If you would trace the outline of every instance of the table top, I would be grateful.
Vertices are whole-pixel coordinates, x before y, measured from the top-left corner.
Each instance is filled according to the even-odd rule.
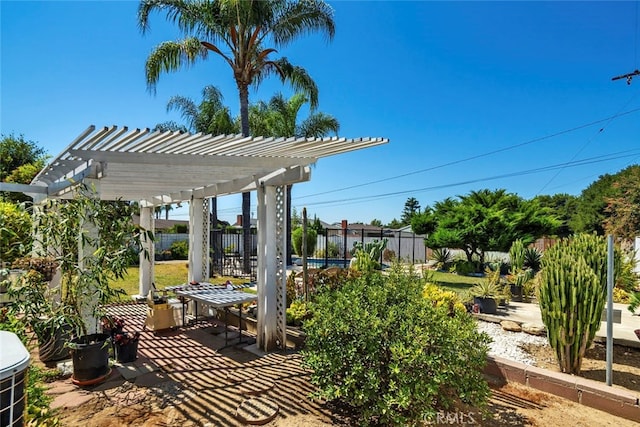
[[[228,289],[226,286],[216,285],[209,283],[201,283],[197,284],[192,284],[167,287],[166,290],[174,291],[176,295],[185,297],[216,307],[227,307],[257,300],[257,295],[247,293],[234,289]]]

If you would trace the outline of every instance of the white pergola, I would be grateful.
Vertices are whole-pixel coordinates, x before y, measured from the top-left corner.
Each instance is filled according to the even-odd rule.
[[[0,184],[0,190],[20,191],[33,197],[35,203],[50,198],[70,198],[78,182],[93,182],[102,200],[123,200],[140,202],[142,228],[154,230],[153,207],[180,202],[189,202],[189,280],[201,281],[209,278],[209,202],[207,198],[251,191],[257,191],[258,233],[258,346],[266,351],[286,343],[285,311],[286,297],[286,268],[284,264],[286,243],[286,185],[310,180],[310,165],[321,158],[388,143],[386,138],[286,138],[244,137],[240,135],[215,135],[152,131],[113,126],[100,128],[90,126],[39,173],[30,185]],[[146,295],[153,281],[153,242],[146,242],[149,258],[140,257],[140,295]]]

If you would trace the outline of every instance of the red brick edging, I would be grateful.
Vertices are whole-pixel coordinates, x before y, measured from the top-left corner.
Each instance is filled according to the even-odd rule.
[[[600,382],[562,373],[531,366],[495,356],[488,356],[484,373],[508,382],[516,382],[541,391],[556,395],[581,404],[633,421],[640,422],[640,402],[638,394],[628,390],[608,386]]]

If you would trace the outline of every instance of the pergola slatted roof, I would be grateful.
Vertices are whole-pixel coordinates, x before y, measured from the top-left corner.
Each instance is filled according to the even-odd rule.
[[[135,200],[147,205],[158,205],[188,200],[192,197],[209,197],[253,190],[260,184],[282,185],[309,180],[309,165],[321,158],[388,143],[387,138],[297,138],[245,137],[241,135],[215,135],[152,131],[116,126],[97,128],[90,126],[33,179],[32,186],[37,186],[41,194],[44,186],[48,197],[65,197],[72,185],[88,176],[100,179],[100,198]]]

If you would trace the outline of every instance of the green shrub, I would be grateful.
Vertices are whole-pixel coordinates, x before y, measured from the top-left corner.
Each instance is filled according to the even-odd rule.
[[[28,253],[31,245],[31,229],[32,223],[30,214],[20,205],[8,202],[0,201],[0,261],[9,263],[18,258]]]
[[[293,230],[291,237],[293,249],[297,256],[302,256],[302,243],[303,229],[304,228],[300,227]],[[317,234],[315,230],[308,228],[307,231],[307,239],[306,248],[307,256],[311,256],[314,252],[316,247],[317,241]]]
[[[184,260],[188,259],[188,243],[185,239],[181,241],[176,241],[171,244],[170,249],[172,259],[179,260]]]
[[[471,262],[461,259],[459,259],[454,261],[452,266],[450,267],[450,271],[455,273],[459,275],[469,275],[473,273],[476,273],[480,271],[479,266],[477,262]]]
[[[291,303],[290,307],[286,309],[286,321],[288,325],[298,326],[302,325],[303,321],[307,320],[309,318],[310,314],[307,304],[303,301],[297,300]]]
[[[436,304],[423,296],[424,281],[414,274],[404,272],[395,264],[387,276],[375,271],[349,277],[337,290],[319,292],[312,306],[312,317],[305,322],[306,346],[302,353],[304,365],[312,370],[311,380],[317,387],[316,396],[347,406],[357,418],[357,425],[411,425],[433,419],[438,411],[450,409],[460,402],[478,407],[484,406],[489,395],[489,389],[482,373],[486,360],[489,337],[478,332],[474,320],[465,313],[452,315],[448,305]]]
[[[337,243],[333,242],[328,242],[327,247],[328,248],[323,248],[315,250],[314,256],[318,258],[334,258],[338,256],[339,254],[339,247]]]

